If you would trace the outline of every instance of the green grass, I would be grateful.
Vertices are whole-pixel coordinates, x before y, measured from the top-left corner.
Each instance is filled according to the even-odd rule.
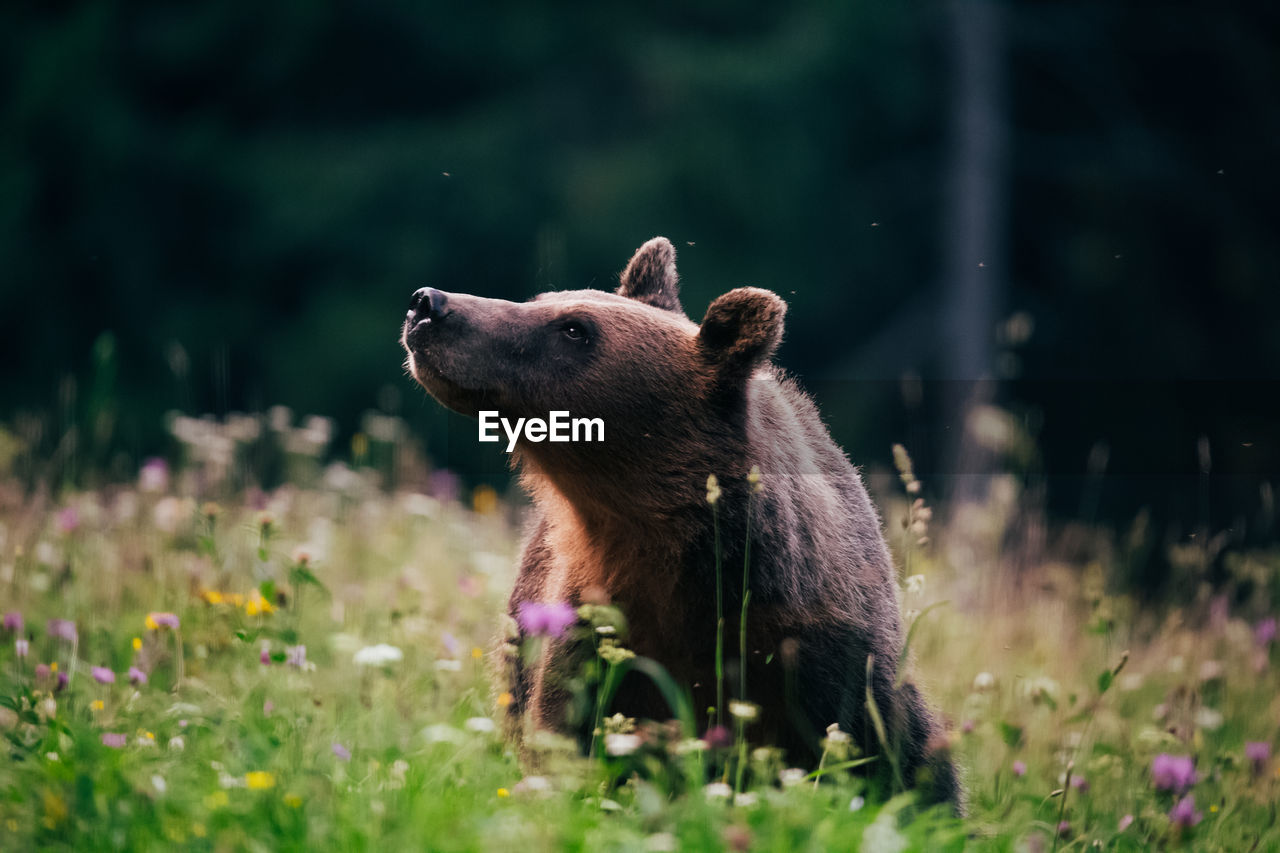
[[[1186,609],[1145,610],[1108,590],[1112,565],[1103,547],[1087,565],[1018,560],[1000,552],[1015,518],[995,505],[918,545],[913,537],[892,535],[916,576],[902,602],[914,624],[911,655],[920,682],[950,724],[954,753],[965,769],[970,814],[962,820],[917,808],[910,794],[877,803],[849,753],[831,753],[821,783],[779,784],[786,758],[753,749],[747,797],[722,797],[696,779],[704,763],[726,759],[690,751],[685,733],[627,755],[585,760],[560,740],[538,739],[539,775],[529,780],[501,733],[500,639],[518,542],[515,509],[482,496],[482,512],[409,494],[389,494],[347,477],[340,491],[318,485],[227,499],[219,507],[122,488],[0,503],[0,603],[25,617],[30,654],[20,660],[10,633],[0,648],[0,727],[7,755],[0,763],[0,849],[113,849],[592,850],[1013,850],[1278,849],[1276,763],[1255,767],[1244,756],[1245,741],[1275,742],[1280,711],[1274,647],[1257,643],[1252,624],[1272,611],[1280,560],[1274,552],[1235,555],[1230,609],[1205,592]],[[1149,766],[1161,752],[1195,757],[1197,826],[1178,829],[1168,818],[1175,796],[1154,789]],[[383,643],[402,649],[403,659],[381,665],[357,665],[357,650]],[[47,636],[47,619],[75,620],[77,644]],[[67,688],[51,693],[56,674],[36,679],[37,663],[73,675]],[[147,628],[147,613],[176,613],[181,629]],[[97,665],[116,672],[116,684],[98,684],[89,673]],[[124,675],[136,663],[149,683],[131,686]],[[103,733],[125,735],[122,749],[104,745]],[[1063,785],[1068,762],[1085,786]],[[886,507],[891,522],[909,512],[905,505]]]

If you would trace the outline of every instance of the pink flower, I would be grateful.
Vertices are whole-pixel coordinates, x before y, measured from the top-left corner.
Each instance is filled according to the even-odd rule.
[[[261,648],[260,654],[259,656],[260,664],[266,666],[271,664],[270,645],[264,642]]]
[[[127,742],[127,735],[123,733],[103,733],[101,736],[101,741],[105,746],[118,749],[126,746]]]
[[[1151,772],[1154,786],[1158,790],[1181,792],[1195,783],[1196,777],[1193,759],[1189,756],[1174,756],[1163,753],[1156,756],[1152,761]]]
[[[50,668],[47,664],[39,663],[35,668],[34,674],[37,680],[43,680],[48,678],[51,672]]]
[[[116,676],[113,671],[105,667],[96,666],[91,668],[91,674],[94,680],[102,684],[110,684],[115,682]]]
[[[1187,794],[1174,806],[1169,815],[1171,820],[1175,826],[1186,828],[1194,826],[1202,820],[1203,814],[1195,810],[1194,794]]]
[[[709,728],[702,738],[709,749],[726,748],[733,744],[733,736],[727,727],[719,725]]]
[[[1089,783],[1083,776],[1073,775],[1071,778],[1071,786],[1083,794],[1089,790]]]
[[[29,651],[29,641],[24,638],[20,638],[15,641],[15,654],[20,658],[27,658]]]
[[[1246,758],[1251,764],[1256,773],[1261,773],[1270,758],[1271,752],[1271,747],[1269,742],[1246,742],[1244,749]]]
[[[963,721],[961,730],[963,734],[969,734],[973,732],[976,726],[976,722],[972,719],[967,719]]]
[[[1015,776],[1020,777],[1026,776],[1027,768],[1026,763],[1021,760],[1015,760],[1012,764],[1011,769]]]
[[[52,637],[56,639],[61,639],[71,643],[75,643],[78,636],[77,630],[74,622],[70,620],[60,619],[50,619],[47,624],[47,633]]]
[[[339,743],[335,742],[332,745],[332,752],[337,758],[345,762],[349,762],[351,759],[351,753],[346,747]]]
[[[577,614],[574,608],[567,603],[559,602],[547,604],[525,600],[518,606],[517,621],[524,632],[528,635],[557,637],[561,636],[565,630],[577,621]]]
[[[1057,827],[1057,833],[1059,837],[1066,837],[1070,835],[1071,828],[1068,820],[1062,820]]]
[[[22,614],[16,611],[12,611],[4,614],[3,621],[3,630],[17,634],[22,632],[25,623]]]
[[[457,638],[450,632],[447,631],[442,634],[442,642],[446,650],[450,657],[457,658],[461,651],[461,645]]]
[[[168,612],[150,612],[146,619],[146,625],[149,629],[156,630],[160,628],[169,628],[175,630],[180,629],[180,622],[179,618],[176,614]]]
[[[131,666],[128,671],[128,679],[131,684],[138,685],[143,685],[147,683],[148,679],[147,674],[135,666]]]
[[[169,471],[167,462],[163,458],[153,457],[146,460],[139,471],[138,487],[141,492],[156,493],[167,491],[169,479]]]
[[[471,575],[465,575],[458,578],[458,587],[460,592],[465,596],[469,598],[475,598],[481,595],[484,590],[484,584],[479,578]]]
[[[1131,814],[1125,814],[1119,821],[1116,829],[1120,832],[1124,831],[1134,822],[1134,816]]]
[[[1271,644],[1277,636],[1277,620],[1273,617],[1261,620],[1256,624],[1254,634],[1257,645],[1266,647]]]
[[[67,507],[57,513],[56,520],[56,525],[59,531],[65,535],[73,532],[78,528],[80,521],[78,511],[73,507]]]
[[[301,644],[286,648],[286,664],[292,666],[299,668],[306,668],[306,646]]]

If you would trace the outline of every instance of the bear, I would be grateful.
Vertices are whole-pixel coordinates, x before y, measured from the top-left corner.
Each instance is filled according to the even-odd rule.
[[[832,440],[812,400],[771,361],[782,338],[786,303],[770,290],[741,286],[713,300],[699,325],[681,307],[675,248],[659,236],[641,245],[621,274],[618,289],[545,292],[522,304],[423,287],[414,294],[400,335],[409,373],[440,403],[467,416],[494,409],[513,421],[562,410],[604,420],[604,441],[556,443],[519,438],[511,457],[533,505],[509,610],[514,620],[524,602],[615,601],[627,615],[629,649],[663,665],[677,682],[691,689],[698,712],[716,704],[716,559],[721,559],[726,670],[746,665],[748,697],[760,710],[751,735],[784,748],[790,762],[816,764],[827,727],[837,723],[868,755],[880,752],[877,723],[893,746],[902,783],[921,788],[928,800],[962,806],[962,788],[941,727],[914,685],[898,678],[904,643],[895,571],[878,516],[856,468]],[[530,666],[516,657],[510,668],[511,716],[531,715],[533,726],[573,734],[564,675],[573,668],[567,642],[550,642]],[[638,676],[624,680],[609,710],[662,721],[674,715],[657,691]],[[737,660],[738,619],[743,595],[741,572],[749,542],[748,661]],[[879,722],[867,710],[873,696]],[[738,678],[724,680],[731,694]]]

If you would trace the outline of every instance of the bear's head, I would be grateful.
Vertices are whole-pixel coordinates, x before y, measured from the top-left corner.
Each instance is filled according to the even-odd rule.
[[[786,304],[771,291],[741,287],[714,300],[699,326],[688,319],[679,302],[674,246],[661,236],[645,243],[632,258],[615,293],[593,290],[549,292],[520,303],[425,288],[414,293],[401,335],[409,371],[437,400],[455,411],[473,416],[484,410],[497,410],[503,418],[544,417],[553,410],[567,411],[574,417],[603,418],[607,445],[639,441],[661,434],[677,439],[697,429],[715,429],[715,412],[742,400],[751,374],[768,361],[781,340]],[[566,446],[540,445],[538,452],[570,451]]]

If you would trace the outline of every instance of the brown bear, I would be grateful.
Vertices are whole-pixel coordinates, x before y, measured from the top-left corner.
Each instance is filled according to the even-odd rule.
[[[510,605],[513,618],[523,601],[579,603],[600,590],[623,608],[629,623],[628,647],[663,664],[677,681],[691,687],[698,712],[715,703],[716,551],[707,475],[717,475],[727,666],[736,670],[744,546],[750,536],[747,690],[761,711],[752,735],[785,747],[792,762],[815,761],[827,726],[837,722],[869,755],[882,751],[866,704],[869,656],[872,694],[906,784],[929,787],[930,800],[960,802],[960,786],[940,728],[912,684],[897,683],[903,636],[894,570],[879,520],[858,473],[828,434],[812,401],[770,362],[783,334],[785,302],[770,291],[743,286],[712,301],[700,326],[687,318],[679,302],[674,246],[663,237],[642,245],[625,269],[616,293],[588,290],[542,293],[524,304],[423,288],[415,293],[401,334],[411,373],[440,403],[467,415],[495,409],[506,419],[545,417],[555,409],[604,420],[604,442],[518,441],[513,456],[535,507]],[[551,643],[533,667],[515,666],[511,713],[530,712],[537,726],[566,729],[565,644]],[[611,709],[658,721],[673,716],[656,691],[637,678],[624,683]],[[748,472],[757,465],[764,488],[749,496]]]

